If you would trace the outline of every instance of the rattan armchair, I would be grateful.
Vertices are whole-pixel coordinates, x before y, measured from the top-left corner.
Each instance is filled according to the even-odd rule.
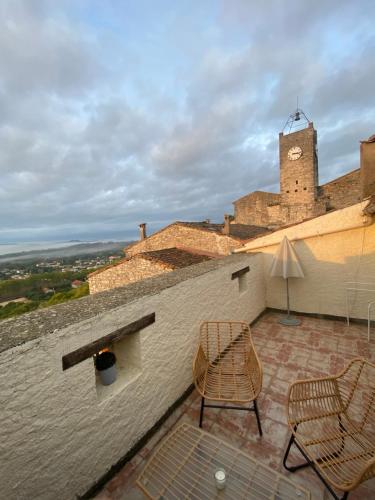
[[[207,321],[201,324],[200,333],[200,341],[193,364],[193,376],[195,385],[202,398],[199,424],[202,428],[204,407],[246,410],[255,412],[260,436],[262,432],[257,404],[256,400],[260,392],[262,384],[262,368],[251,339],[250,328],[247,323],[240,321]],[[235,406],[211,404],[206,404],[206,400],[224,403],[242,403],[248,406]],[[253,404],[249,409],[249,403]]]
[[[344,370],[336,376],[295,382],[290,386],[287,405],[288,421],[292,434],[284,458],[284,467],[293,472],[303,467],[312,466],[335,499],[339,498],[334,489],[344,492],[342,499],[347,498],[348,494],[361,483],[375,476],[375,365],[361,358],[352,360]],[[292,467],[285,465],[293,442],[307,461],[303,464]]]

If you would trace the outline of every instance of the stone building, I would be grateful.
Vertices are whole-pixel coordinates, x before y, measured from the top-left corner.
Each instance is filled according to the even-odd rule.
[[[214,256],[219,255],[223,256],[229,254],[235,249],[240,247],[250,239],[269,231],[266,227],[261,227],[253,225],[237,224],[231,223],[231,216],[225,215],[225,219],[224,224],[214,224],[208,221],[198,222],[185,222],[177,221],[156,232],[150,236],[146,238],[145,228],[145,224],[140,224],[141,232],[141,240],[126,247],[125,252],[127,256],[133,256],[139,253],[175,247],[189,251],[200,252],[207,253]]]
[[[88,278],[90,294],[101,292],[126,285],[143,279],[152,277],[160,274],[203,262],[211,259],[214,257],[202,254],[190,252],[175,248],[169,248],[141,253],[125,258],[114,264],[98,270],[90,274]]]
[[[223,257],[242,247],[251,240],[269,233],[273,230],[286,225],[293,224],[322,215],[330,211],[352,205],[375,192],[375,135],[361,143],[361,163],[360,168],[320,186],[318,180],[317,132],[300,109],[289,117],[289,133],[280,132],[279,137],[280,175],[280,193],[272,193],[256,191],[245,196],[234,202],[235,216],[224,215],[224,224],[213,224],[208,220],[201,222],[175,222],[147,237],[145,223],[140,224],[140,241],[134,243],[125,248],[126,258],[115,265],[96,271],[89,276],[90,293],[95,293],[124,285],[179,268],[189,266],[211,257]],[[299,121],[302,115],[306,118],[305,127],[291,133],[294,121]]]
[[[125,248],[126,258],[117,263],[98,270],[90,274],[88,278],[90,294],[96,293],[118,287],[163,273],[202,262],[211,258],[222,257],[241,247],[251,239],[269,232],[268,228],[238,224],[231,224],[231,216],[225,215],[225,224],[213,224],[208,221],[200,222],[175,222],[148,237],[146,235],[146,224],[140,224],[140,241],[134,243]]]
[[[302,114],[306,119],[306,126],[300,130],[279,133],[280,193],[273,193],[258,191],[245,195],[234,202],[234,222],[241,224],[252,224],[270,227],[278,227],[308,219],[324,214],[332,210],[343,208],[354,204],[374,191],[375,147],[373,136],[367,141],[361,141],[361,163],[360,168],[320,186],[318,179],[318,165],[317,132],[314,128],[313,122],[309,122],[301,110],[297,110],[290,118],[287,124],[300,120]]]
[[[360,186],[363,197],[367,197],[371,196],[375,194],[375,133],[367,140],[361,141],[360,150],[361,165],[360,172]]]

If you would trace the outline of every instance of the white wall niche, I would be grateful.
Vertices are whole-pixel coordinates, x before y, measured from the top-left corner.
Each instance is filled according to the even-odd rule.
[[[121,391],[141,374],[142,366],[141,354],[140,331],[129,334],[119,341],[108,344],[107,348],[115,354],[116,358],[116,364],[117,378],[115,382],[110,385],[106,386],[101,383],[100,377],[94,365],[96,385],[96,390],[99,401],[103,401],[115,395]]]
[[[247,273],[240,275],[238,278],[239,293],[242,294],[248,289],[248,277],[249,273]]]

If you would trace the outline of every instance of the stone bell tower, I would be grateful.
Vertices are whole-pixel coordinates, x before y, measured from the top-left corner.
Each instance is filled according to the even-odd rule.
[[[297,109],[289,118],[283,130],[279,135],[280,179],[280,185],[281,203],[287,221],[291,223],[311,217],[316,216],[316,207],[318,195],[318,167],[317,144],[317,133],[314,128],[313,123],[309,121],[304,113],[301,109]]]

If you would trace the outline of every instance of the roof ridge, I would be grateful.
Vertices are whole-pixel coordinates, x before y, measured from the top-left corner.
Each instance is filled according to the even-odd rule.
[[[358,171],[359,173],[360,169],[361,168],[357,168],[340,176],[319,186],[319,188],[322,187],[327,186],[325,185],[330,184],[340,180],[347,176],[348,176]]]

